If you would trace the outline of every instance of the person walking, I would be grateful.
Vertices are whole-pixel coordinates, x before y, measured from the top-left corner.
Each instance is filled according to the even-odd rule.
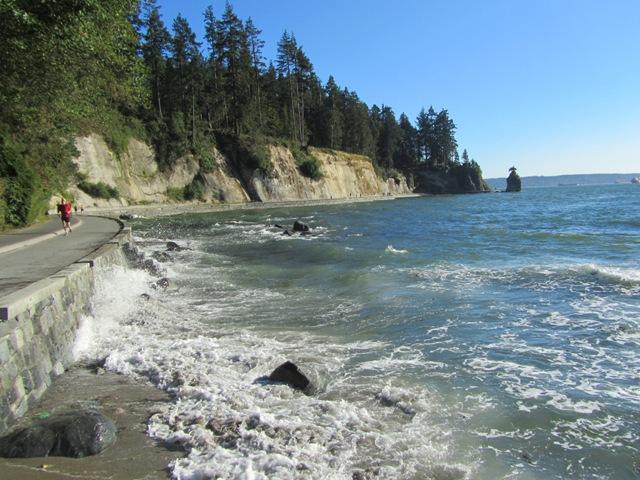
[[[60,204],[58,204],[58,212],[62,221],[64,231],[67,236],[72,230],[70,224],[72,209],[71,203],[66,200],[62,195],[60,199]]]

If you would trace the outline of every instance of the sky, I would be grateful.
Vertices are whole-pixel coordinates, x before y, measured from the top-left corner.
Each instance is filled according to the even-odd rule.
[[[276,58],[277,43],[284,30],[293,32],[323,82],[332,74],[339,85],[356,91],[367,104],[390,105],[398,117],[404,111],[413,121],[422,107],[448,110],[458,128],[457,135],[460,152],[464,147],[481,166],[485,177],[505,177],[513,164],[521,175],[553,175],[575,173],[623,173],[640,171],[640,0],[243,0],[230,2],[241,19],[252,18],[266,43],[264,53],[268,61]],[[177,13],[184,15],[203,42],[203,11],[211,4],[217,17],[223,12],[225,0],[158,0],[165,23],[170,26]]]

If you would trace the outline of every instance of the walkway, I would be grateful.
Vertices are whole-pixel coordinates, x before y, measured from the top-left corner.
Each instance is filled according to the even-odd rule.
[[[115,236],[120,231],[120,224],[113,220],[100,217],[84,216],[74,216],[72,223],[73,232],[65,237],[59,218],[55,217],[43,224],[28,228],[0,234],[0,297],[3,297],[36,281],[54,274],[60,270],[92,252]]]

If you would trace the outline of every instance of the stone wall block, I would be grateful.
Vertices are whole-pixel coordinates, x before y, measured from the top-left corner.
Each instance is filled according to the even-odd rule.
[[[4,365],[11,357],[13,352],[12,351],[11,338],[8,334],[0,339],[0,365]]]
[[[25,342],[24,335],[23,331],[19,328],[15,328],[11,336],[11,343],[15,351],[20,351],[23,349]]]
[[[91,313],[91,299],[95,290],[95,271],[101,267],[92,268],[70,268],[66,271],[52,277],[64,277],[64,283],[54,280],[55,288],[46,291],[38,302],[28,306],[16,316],[11,319],[12,325],[4,330],[0,342],[0,436],[42,396],[57,375],[61,375],[73,362],[73,347],[80,321],[83,316]],[[107,259],[97,256],[98,264],[106,268],[114,264],[126,265],[126,261],[120,247],[116,246],[110,252]]]

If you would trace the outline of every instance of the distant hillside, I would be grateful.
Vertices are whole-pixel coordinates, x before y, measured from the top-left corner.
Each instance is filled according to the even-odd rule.
[[[528,176],[522,177],[522,189],[529,188],[574,185],[594,185],[601,184],[630,183],[632,178],[640,176],[640,173],[626,173],[624,174],[579,174],[551,176]],[[504,178],[490,178],[485,181],[493,188],[497,190],[504,190],[506,187],[506,174]]]

